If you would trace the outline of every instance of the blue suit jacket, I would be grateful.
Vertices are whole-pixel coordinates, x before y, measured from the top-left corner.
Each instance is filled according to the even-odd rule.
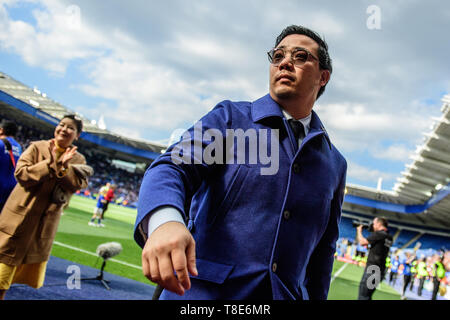
[[[147,238],[140,223],[146,215],[163,206],[173,206],[183,213],[196,243],[198,277],[191,277],[192,287],[181,297],[164,290],[160,299],[326,299],[328,292],[344,193],[347,163],[343,157],[332,144],[317,114],[313,111],[309,132],[297,151],[292,130],[283,116],[280,106],[268,95],[253,102],[239,102],[223,101],[201,119],[203,133],[209,129],[218,129],[225,137],[228,129],[256,129],[279,130],[279,169],[275,175],[261,175],[260,167],[268,167],[259,161],[255,164],[248,161],[250,145],[246,143],[247,161],[239,165],[236,160],[230,164],[210,164],[198,161],[198,151],[203,151],[211,144],[210,140],[201,137],[193,126],[181,141],[189,146],[192,141],[191,163],[173,164],[172,157],[175,144],[153,162],[144,177],[140,190],[137,216],[134,235],[137,243],[143,247]]]

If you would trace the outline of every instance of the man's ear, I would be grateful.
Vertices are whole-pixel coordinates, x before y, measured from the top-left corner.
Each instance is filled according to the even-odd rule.
[[[320,84],[322,87],[326,85],[330,78],[330,74],[329,70],[322,70],[321,73]]]

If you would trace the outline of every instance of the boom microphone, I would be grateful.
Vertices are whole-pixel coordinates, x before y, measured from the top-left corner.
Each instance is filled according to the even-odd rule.
[[[122,247],[120,243],[114,242],[110,242],[108,243],[100,244],[97,248],[96,253],[101,257],[106,260],[112,257],[117,255],[122,251]]]

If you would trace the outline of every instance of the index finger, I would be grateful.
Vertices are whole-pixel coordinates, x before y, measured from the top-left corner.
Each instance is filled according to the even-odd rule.
[[[186,252],[180,249],[176,249],[171,252],[172,262],[172,264],[177,276],[178,280],[181,284],[186,290],[190,289],[190,281],[188,273],[187,264]]]
[[[69,151],[69,152],[73,154],[76,153],[77,149],[77,146],[72,147]]]

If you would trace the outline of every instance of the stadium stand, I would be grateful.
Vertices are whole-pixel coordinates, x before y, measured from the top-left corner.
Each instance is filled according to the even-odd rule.
[[[443,237],[431,234],[424,234],[417,240],[411,243],[407,248],[413,248],[417,242],[421,243],[422,248],[427,248],[436,250],[440,250],[444,248],[448,250],[450,250],[449,244],[447,240]]]
[[[114,167],[112,160],[108,155],[102,154],[82,143],[80,144],[77,143],[80,152],[86,157],[87,163],[91,165],[94,169],[94,175],[89,180],[89,184],[87,189],[81,190],[80,194],[84,195],[85,192],[93,197],[103,185],[109,182],[118,186],[115,193],[117,199],[122,199],[118,204],[126,203],[127,206],[134,207],[137,205],[137,197],[142,178],[142,173],[131,173],[122,169]],[[2,118],[15,122],[19,129],[16,138],[24,150],[30,145],[32,141],[52,138],[53,134],[53,130],[44,130],[34,127],[28,127],[21,124],[15,119],[4,116]]]
[[[430,246],[450,248],[450,96],[443,97],[442,117],[435,120],[432,132],[425,135],[424,144],[418,148],[411,164],[407,164],[406,168],[393,191],[380,190],[348,184],[343,206],[343,218],[341,224],[341,236],[354,238],[351,222],[354,218],[370,221],[377,216],[385,216],[390,222],[392,234],[396,234],[398,229],[403,230],[398,234],[397,245],[411,247],[418,241],[423,242]],[[94,167],[95,174],[91,179],[87,190],[83,190],[81,194],[94,195],[103,183],[112,182],[118,185],[117,196],[132,205],[136,204],[142,176],[146,168],[167,146],[156,143],[124,137],[100,128],[92,121],[80,115],[84,125],[84,131],[80,139],[76,143],[81,153],[85,155],[88,163]],[[20,126],[19,140],[25,149],[31,141],[52,138],[54,125],[65,114],[74,112],[49,98],[37,89],[32,89],[0,71],[0,117],[15,120]],[[137,164],[134,172],[125,171],[114,166],[115,159]],[[424,235],[408,244],[418,233],[423,231]]]
[[[417,242],[417,240],[407,245],[412,239],[420,234],[420,233],[416,231],[406,230],[402,229],[400,233],[395,242],[395,245],[400,248],[406,246],[405,248],[413,248],[414,246]]]
[[[352,225],[352,223],[353,219],[344,217],[342,217],[339,226],[339,237],[342,238],[352,239],[355,238],[356,233],[355,229]]]
[[[396,221],[413,225],[433,227],[442,230],[448,234],[450,230],[450,95],[445,95],[442,99],[443,104],[441,108],[442,116],[438,118],[433,118],[434,122],[430,132],[424,133],[423,145],[418,145],[416,151],[411,155],[412,163],[406,165],[392,191],[364,187],[347,184],[346,189],[347,190],[343,210],[353,212],[372,217],[380,215],[386,216],[391,221]]]
[[[437,250],[444,248],[450,251],[449,240],[446,236],[431,234],[432,230],[428,230],[425,228],[416,231],[405,229],[408,226],[397,226],[395,227],[389,227],[389,233],[393,235],[400,231],[394,242],[393,247],[395,248],[412,249],[420,241],[422,248]],[[339,237],[349,239],[353,242],[356,234],[355,228],[352,226],[352,222],[358,220],[358,219],[346,217],[342,217],[339,226]],[[420,237],[411,242],[416,236],[420,236]]]
[[[418,255],[429,256],[441,249],[447,250],[446,264],[450,265],[450,95],[443,97],[442,118],[436,119],[431,133],[425,134],[424,144],[418,147],[412,163],[407,165],[393,191],[382,190],[347,184],[340,227],[336,258],[360,265],[364,260],[353,260],[357,249],[366,254],[368,250],[355,245],[355,228],[351,225],[354,220],[369,222],[378,216],[385,216],[389,222],[389,231],[394,236],[393,255],[399,249],[410,252],[417,243],[421,242],[421,250],[417,251]],[[75,113],[82,118],[84,128],[81,137],[76,143],[81,153],[85,155],[87,162],[95,169],[95,174],[90,178],[88,187],[84,190],[80,190],[79,194],[89,197],[95,197],[101,186],[108,182],[118,185],[115,194],[119,205],[136,207],[143,174],[152,161],[168,147],[158,143],[128,138],[98,127],[96,123],[52,100],[36,88],[32,89],[0,71],[0,118],[15,121],[19,128],[17,139],[24,149],[33,141],[52,138],[55,124],[64,114]],[[124,161],[131,164],[132,169],[119,166],[116,161]],[[447,272],[446,284],[450,293],[449,279],[450,274]],[[49,297],[54,294],[54,290],[49,290]],[[23,291],[17,295],[23,298]]]

